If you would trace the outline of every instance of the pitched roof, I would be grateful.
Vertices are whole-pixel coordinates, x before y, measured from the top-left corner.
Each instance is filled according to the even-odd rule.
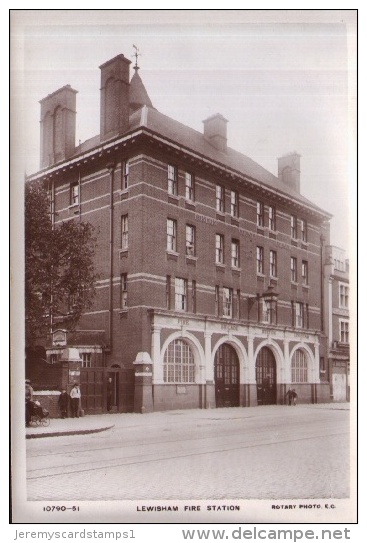
[[[144,107],[130,116],[130,131],[144,126],[155,133],[199,154],[212,160],[219,164],[257,181],[261,184],[274,190],[281,193],[324,213],[326,212],[318,207],[312,202],[303,196],[297,191],[284,183],[277,177],[250,158],[243,154],[233,149],[229,148],[224,152],[218,150],[205,138],[203,134],[163,114],[152,108]]]

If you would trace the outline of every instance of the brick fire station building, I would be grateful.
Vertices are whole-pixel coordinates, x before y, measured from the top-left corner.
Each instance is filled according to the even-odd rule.
[[[300,402],[322,402],[330,400],[329,372],[320,367],[320,358],[328,363],[323,296],[325,247],[329,245],[329,215],[301,195],[300,188],[300,156],[295,152],[278,158],[278,177],[227,145],[227,119],[218,113],[205,120],[202,134],[158,112],[151,101],[136,67],[130,81],[130,62],[121,54],[101,66],[100,134],[75,147],[76,91],[68,85],[41,100],[41,170],[26,181],[43,180],[49,191],[54,222],[84,220],[92,223],[98,233],[96,268],[100,275],[94,307],[84,315],[73,333],[63,330],[61,321],[46,344],[47,367],[29,369],[33,383],[40,388],[44,382],[50,388],[58,386],[50,378],[69,356],[65,352],[77,352],[80,366],[74,375],[80,375],[84,408],[87,413],[103,412],[106,407],[106,381],[111,376],[113,385],[113,408],[120,412],[258,405],[284,403],[288,386],[296,389]]]

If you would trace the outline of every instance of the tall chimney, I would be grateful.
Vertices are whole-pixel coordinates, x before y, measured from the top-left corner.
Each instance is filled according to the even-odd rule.
[[[203,121],[204,125],[204,137],[218,150],[224,152],[227,150],[227,120],[220,114],[218,113],[214,115]]]
[[[41,107],[41,142],[40,167],[44,168],[71,157],[75,151],[76,115],[76,95],[78,91],[72,89],[70,85],[66,85],[40,101]]]
[[[128,129],[129,123],[129,67],[131,62],[121,54],[106,62],[100,66],[101,73],[100,110],[100,132],[101,142],[122,133]]]
[[[298,153],[294,152],[289,154],[282,157],[278,158],[278,178],[284,183],[288,186],[294,189],[298,192],[300,192],[300,159],[301,157]]]

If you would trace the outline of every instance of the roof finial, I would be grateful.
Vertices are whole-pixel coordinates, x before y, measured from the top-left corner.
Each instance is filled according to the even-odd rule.
[[[135,49],[135,53],[131,56],[134,57],[135,57],[135,64],[134,69],[135,71],[139,70],[138,63],[138,56],[142,56],[141,55],[137,46],[133,44],[133,48]]]

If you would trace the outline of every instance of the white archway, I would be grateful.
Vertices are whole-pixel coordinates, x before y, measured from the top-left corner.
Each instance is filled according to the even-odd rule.
[[[254,353],[254,364],[256,368],[256,362],[258,355],[260,351],[263,347],[267,347],[271,350],[274,355],[276,363],[276,371],[277,383],[283,383],[283,375],[285,367],[285,361],[284,354],[281,348],[278,343],[271,339],[265,339],[258,345]]]
[[[205,354],[203,349],[198,339],[192,334],[186,331],[181,331],[170,334],[164,343],[161,350],[159,363],[161,366],[162,371],[161,373],[163,376],[163,363],[165,354],[169,344],[177,339],[181,339],[186,341],[190,347],[194,358],[195,368],[195,383],[205,383]]]
[[[234,336],[223,336],[217,341],[212,350],[211,357],[211,364],[214,369],[215,357],[219,347],[223,344],[227,343],[233,347],[238,357],[239,363],[240,373],[239,380],[240,384],[248,381],[248,377],[245,373],[245,369],[249,364],[249,360],[248,355],[244,346],[240,340]]]
[[[293,357],[296,351],[299,350],[303,352],[306,356],[307,366],[307,382],[310,383],[314,382],[314,377],[317,370],[317,366],[315,356],[312,350],[309,345],[302,343],[297,343],[292,349],[290,353],[290,373],[291,375],[292,363]]]

